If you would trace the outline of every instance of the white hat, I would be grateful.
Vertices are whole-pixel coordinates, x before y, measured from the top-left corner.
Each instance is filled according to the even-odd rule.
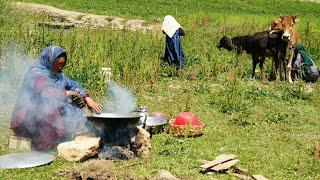
[[[162,25],[162,29],[171,39],[172,37],[179,28],[181,28],[181,26],[176,20],[173,16],[169,15],[168,15],[164,17],[164,20]]]

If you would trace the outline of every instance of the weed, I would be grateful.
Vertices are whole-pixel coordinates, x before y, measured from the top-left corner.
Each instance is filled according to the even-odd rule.
[[[238,113],[240,114],[236,117],[230,120],[229,123],[235,125],[244,126],[255,125],[255,122],[251,119],[250,114],[251,113],[245,112],[243,113]]]

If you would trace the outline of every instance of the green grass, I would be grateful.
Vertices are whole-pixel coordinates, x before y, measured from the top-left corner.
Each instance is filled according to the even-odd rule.
[[[187,31],[182,41],[187,58],[187,66],[178,76],[173,68],[160,61],[164,48],[164,37],[160,31],[148,34],[125,31],[115,31],[111,29],[89,29],[55,30],[37,27],[37,22],[47,21],[46,17],[33,16],[25,17],[23,12],[10,13],[8,9],[1,9],[0,27],[0,54],[4,54],[6,48],[13,52],[23,52],[29,57],[35,58],[41,49],[52,43],[62,46],[67,50],[69,59],[65,72],[68,76],[80,82],[98,99],[104,96],[106,85],[101,81],[100,68],[106,66],[111,67],[114,80],[131,90],[138,98],[139,104],[148,106],[150,111],[163,111],[171,120],[180,112],[189,109],[197,114],[205,125],[204,135],[196,138],[176,138],[166,133],[157,135],[152,138],[152,152],[149,158],[117,162],[116,167],[120,170],[127,170],[141,177],[152,177],[153,173],[160,169],[167,169],[176,176],[192,179],[231,179],[232,177],[226,174],[209,176],[200,174],[198,159],[210,160],[216,156],[225,153],[235,153],[240,161],[239,166],[253,173],[260,173],[271,179],[319,179],[320,166],[311,153],[312,144],[320,142],[319,130],[320,110],[320,82],[310,85],[300,82],[290,85],[285,82],[264,82],[259,79],[251,79],[251,58],[243,54],[239,67],[234,68],[235,55],[224,50],[219,51],[215,46],[219,39],[225,34],[230,36],[241,35],[267,29],[270,20],[277,18],[279,13],[299,14],[300,20],[297,24],[304,44],[316,62],[320,67],[320,21],[319,16],[320,4],[289,1],[196,1],[120,1],[95,1],[91,4],[84,1],[33,1],[39,2],[70,10],[76,10],[93,13],[122,16],[129,19],[134,18],[146,19],[150,22],[160,22],[164,15],[173,14]],[[59,159],[49,165],[38,168],[15,170],[0,170],[0,177],[7,179],[61,179],[53,172],[66,167],[78,165]],[[12,133],[9,129],[9,122],[12,105],[0,107],[1,124],[0,129],[0,154],[11,152],[7,147],[8,138]],[[265,71],[269,71],[271,63],[268,59]],[[312,88],[311,92],[306,90]]]
[[[265,14],[277,16],[280,13],[296,14],[297,13],[302,16],[310,16],[319,17],[319,6],[314,3],[305,4],[301,2],[293,1],[269,0],[271,1],[256,1],[242,0],[244,1],[234,0],[225,1],[219,0],[211,0],[207,1],[203,0],[196,1],[192,0],[178,1],[177,0],[171,1],[162,0],[154,1],[150,0],[134,1],[126,0],[122,1],[112,0],[104,1],[106,0],[97,0],[89,4],[86,0],[80,0],[74,3],[74,1],[50,0],[23,0],[23,2],[33,2],[51,5],[56,7],[84,12],[102,14],[132,17],[138,17],[150,20],[156,20],[163,17],[167,14],[171,14],[178,17],[183,17],[187,20],[187,16],[198,14],[210,14],[214,13],[225,14],[244,14],[265,16]]]

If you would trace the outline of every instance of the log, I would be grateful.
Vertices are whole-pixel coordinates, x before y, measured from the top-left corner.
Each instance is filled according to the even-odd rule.
[[[269,180],[267,178],[262,175],[258,174],[254,175],[251,176],[256,180]]]
[[[228,161],[232,160],[236,158],[236,155],[231,154],[229,155],[221,155],[216,157],[214,161],[209,161],[211,162],[205,163],[206,164],[199,166],[203,169],[207,169],[222,163]]]
[[[237,164],[239,160],[235,159],[225,162],[221,163],[223,164],[219,164],[217,165],[212,167],[211,169],[218,172],[219,171],[226,170],[230,168],[236,164]]]

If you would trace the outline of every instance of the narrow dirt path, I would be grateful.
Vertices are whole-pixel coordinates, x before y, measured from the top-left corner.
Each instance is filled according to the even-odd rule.
[[[33,3],[13,2],[11,5],[12,9],[23,10],[29,13],[42,15],[50,17],[53,21],[58,22],[64,22],[73,23],[76,27],[99,28],[107,27],[108,28],[112,28],[118,30],[128,29],[134,31],[139,31],[146,32],[155,30],[160,28],[160,24],[148,25],[144,25],[144,20],[135,19],[129,20],[124,19],[119,17],[91,14],[72,11],[63,10],[52,6],[37,4]]]
[[[320,3],[320,0],[301,0],[304,1],[311,2]]]

